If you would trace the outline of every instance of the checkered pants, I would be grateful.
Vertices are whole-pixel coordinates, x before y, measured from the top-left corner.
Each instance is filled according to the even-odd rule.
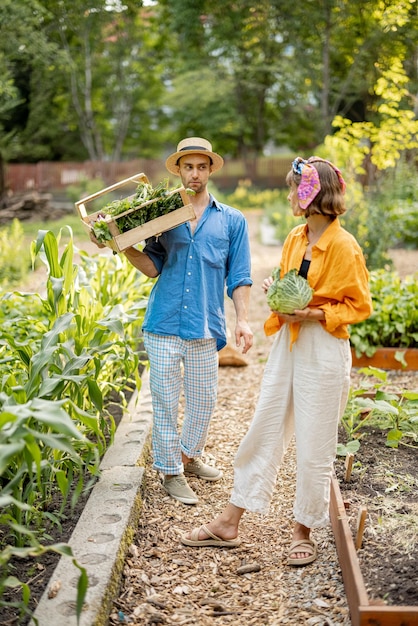
[[[183,472],[181,452],[191,459],[202,455],[208,432],[210,421],[216,404],[218,372],[218,357],[215,339],[184,340],[176,336],[163,336],[144,332],[144,343],[150,363],[150,386],[153,408],[152,444],[153,448],[153,468],[165,474],[179,474]],[[185,401],[184,420],[179,434],[178,413],[180,394],[183,386]]]

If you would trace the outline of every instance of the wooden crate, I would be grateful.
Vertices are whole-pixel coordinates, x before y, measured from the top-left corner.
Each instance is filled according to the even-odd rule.
[[[195,218],[195,211],[183,186],[169,192],[173,194],[180,193],[184,206],[167,214],[147,222],[142,225],[125,232],[121,233],[117,224],[118,219],[130,213],[138,211],[150,204],[155,203],[157,199],[150,200],[115,217],[108,216],[104,218],[108,226],[113,239],[105,243],[115,252],[120,252],[152,236],[156,236],[164,232]],[[87,232],[90,233],[97,218],[103,212],[99,210],[89,214],[86,207],[88,203],[106,194],[133,183],[139,184],[140,182],[149,183],[147,176],[143,173],[138,173],[82,199],[75,203],[76,208]],[[131,194],[128,198],[134,197]]]

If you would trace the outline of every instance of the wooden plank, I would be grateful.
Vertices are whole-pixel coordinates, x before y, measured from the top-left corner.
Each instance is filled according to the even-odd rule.
[[[330,516],[340,565],[352,622],[352,626],[360,626],[360,620],[359,607],[368,605],[367,593],[364,584],[356,551],[354,545],[338,483],[336,476],[333,474],[331,482]]]
[[[114,237],[115,244],[120,252],[129,247],[134,245],[152,236],[155,236],[182,224],[190,220],[195,218],[195,213],[192,205],[188,204],[167,214],[154,219],[140,226]]]
[[[347,453],[345,460],[345,476],[344,478],[346,482],[349,482],[351,478],[352,470],[354,459],[354,454],[352,453]]]
[[[378,348],[372,357],[368,357],[364,355],[357,357],[353,348],[351,349],[352,357],[352,367],[366,367],[373,366],[382,369],[386,369],[408,371],[414,371],[418,370],[418,349],[414,348],[395,348]],[[395,358],[396,352],[403,352],[407,365],[405,366]]]
[[[367,515],[367,509],[365,506],[361,506],[359,510],[358,515],[356,528],[356,532],[355,547],[357,551],[361,548]]]
[[[418,626],[418,606],[379,605],[370,603],[368,597],[348,521],[337,478],[334,473],[331,480],[330,517],[340,565],[350,612],[352,626]]]
[[[410,606],[384,606],[371,605],[364,607],[359,607],[360,626],[417,626],[418,622],[418,607]]]

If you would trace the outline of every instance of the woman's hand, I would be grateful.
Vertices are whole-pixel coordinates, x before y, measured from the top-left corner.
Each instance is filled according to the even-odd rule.
[[[325,315],[322,309],[316,308],[311,308],[307,307],[302,310],[295,310],[293,314],[285,314],[278,311],[274,311],[284,323],[300,322],[307,321],[318,321],[325,320]]]
[[[264,280],[262,284],[262,288],[265,293],[269,290],[268,289],[271,285],[274,282],[272,277],[270,276]]]

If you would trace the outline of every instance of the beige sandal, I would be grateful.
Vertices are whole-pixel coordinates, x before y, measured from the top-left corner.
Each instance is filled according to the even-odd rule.
[[[190,534],[190,539],[184,534],[180,539],[181,543],[187,546],[196,547],[208,546],[215,547],[237,547],[242,543],[238,538],[230,540],[225,540],[219,537],[214,534],[204,525],[193,529]],[[199,534],[201,530],[208,535],[207,539],[199,539]]]
[[[290,546],[288,552],[288,559],[287,563],[290,565],[306,565],[313,562],[317,557],[317,546],[316,542],[310,539],[294,540]],[[296,553],[307,553],[310,555],[308,557],[300,558],[291,558],[290,555]]]

